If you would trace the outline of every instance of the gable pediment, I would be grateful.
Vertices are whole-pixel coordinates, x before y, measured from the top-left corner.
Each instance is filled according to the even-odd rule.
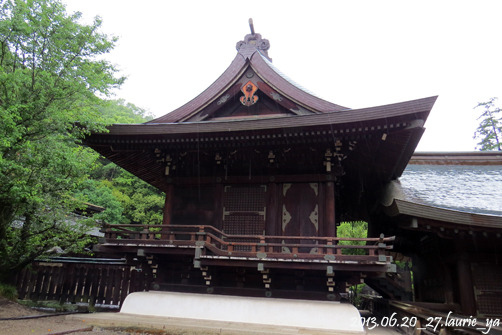
[[[224,91],[215,97],[213,101],[196,113],[185,119],[181,122],[230,120],[249,119],[275,117],[285,117],[298,115],[313,114],[313,112],[304,108],[270,86],[249,66],[241,76],[229,87]]]

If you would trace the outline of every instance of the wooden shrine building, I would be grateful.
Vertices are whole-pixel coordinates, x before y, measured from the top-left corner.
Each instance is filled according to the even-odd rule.
[[[373,228],[364,246],[344,245],[336,235],[336,227],[341,221],[364,220],[370,222],[387,184],[400,176],[407,165],[424,131],[424,124],[436,99],[432,97],[375,107],[352,109],[323,100],[301,88],[276,69],[268,55],[269,42],[251,29],[251,33],[236,45],[237,53],[227,70],[202,93],[178,109],[144,124],[117,124],[109,127],[109,132],[91,134],[85,142],[105,157],[166,193],[163,222],[156,225],[109,225],[96,251],[108,254],[125,255],[137,268],[154,273],[152,289],[182,291],[338,300],[349,284],[360,283],[363,278],[377,278],[395,270],[390,253],[395,237]],[[363,250],[358,254],[350,253],[351,249]]]

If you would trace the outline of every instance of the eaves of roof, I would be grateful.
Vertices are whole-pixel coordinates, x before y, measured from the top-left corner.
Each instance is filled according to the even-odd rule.
[[[346,129],[350,132],[355,126],[364,128],[364,124],[379,121],[389,124],[392,118],[396,122],[419,122],[412,126],[422,126],[437,98],[437,96],[397,103],[373,107],[321,114],[303,115],[285,117],[223,121],[184,122],[178,123],[164,123],[161,118],[142,124],[116,124],[109,127],[109,132],[99,135],[150,135],[219,133],[223,133],[256,130],[288,129],[301,127],[320,126],[327,126],[337,128]]]
[[[386,213],[392,216],[401,215],[406,215],[411,217],[415,217],[456,224],[466,228],[477,227],[502,229],[502,216],[466,212],[443,208],[421,204],[414,202],[398,199],[394,199],[393,203],[386,207]]]
[[[475,151],[470,152],[415,152],[409,163],[409,164],[424,165],[502,165],[502,152],[498,151]]]

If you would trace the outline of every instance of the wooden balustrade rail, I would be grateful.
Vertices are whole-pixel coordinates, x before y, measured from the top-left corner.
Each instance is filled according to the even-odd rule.
[[[357,249],[364,250],[364,256],[380,256],[385,255],[385,251],[392,249],[392,245],[388,245],[396,238],[382,236],[375,238],[352,238],[308,236],[276,236],[254,235],[229,235],[212,226],[202,225],[145,225],[133,224],[131,225],[105,225],[104,230],[106,243],[143,243],[158,244],[167,242],[177,245],[205,246],[217,254],[233,255],[251,253],[282,254],[293,254],[314,255],[342,255],[342,249]],[[365,245],[357,244],[343,244],[347,242],[365,242]]]

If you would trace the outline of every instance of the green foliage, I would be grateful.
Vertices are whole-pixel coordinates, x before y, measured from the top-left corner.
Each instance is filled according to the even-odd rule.
[[[163,193],[140,179],[112,163],[109,163],[100,167],[94,171],[93,176],[96,179],[89,180],[85,183],[77,195],[77,198],[106,208],[104,212],[94,215],[94,217],[107,223],[116,224],[127,224],[131,223],[140,224],[160,224],[162,221],[162,210],[164,202],[164,197]]]
[[[108,124],[124,123],[125,124],[142,123],[153,119],[153,116],[146,112],[145,110],[138,107],[131,103],[127,103],[122,99],[117,100],[109,100],[104,102],[99,108],[99,112],[101,116],[106,122]]]
[[[124,223],[123,213],[124,209],[121,203],[117,198],[114,193],[110,182],[90,179],[82,184],[76,195],[76,198],[89,203],[106,208],[103,212],[92,215],[94,219],[109,223]]]
[[[366,284],[362,283],[364,284],[359,284],[350,286],[349,291],[349,300],[351,304],[352,304],[359,309],[362,307],[363,302],[363,298],[361,297],[362,291]]]
[[[101,158],[97,167],[93,172],[90,179],[84,183],[76,195],[78,199],[104,207],[105,211],[93,217],[109,224],[127,224],[131,223],[144,224],[160,224],[162,220],[162,210],[164,203],[164,196],[162,192],[114,164],[105,159]],[[141,123],[152,119],[144,110],[122,100],[109,100],[100,107],[100,112],[107,123]]]
[[[0,297],[6,298],[6,299],[15,301],[17,299],[18,295],[16,287],[11,285],[0,283]]]
[[[502,152],[502,117],[501,108],[495,105],[495,100],[498,98],[491,98],[486,102],[479,103],[475,108],[485,108],[477,120],[481,120],[479,125],[475,131],[474,138],[479,140],[477,148],[482,151],[497,150]]]
[[[123,79],[114,77],[116,69],[101,57],[112,49],[116,40],[99,32],[101,21],[98,17],[91,26],[78,24],[79,13],[68,15],[63,4],[57,0],[5,0],[0,5],[0,279],[11,279],[15,273],[55,245],[69,251],[81,249],[88,241],[85,232],[90,228],[84,223],[76,225],[68,216],[79,204],[73,197],[76,188],[87,179],[87,174],[98,155],[91,150],[78,145],[84,135],[91,131],[103,130],[103,120],[98,108],[101,101],[97,95],[107,95],[111,89],[120,85]]]
[[[364,221],[353,221],[351,222],[342,222],[337,228],[337,237],[354,238],[366,238],[368,229],[368,223]],[[363,249],[349,248],[351,249],[342,249],[342,254],[353,255],[362,255],[366,253]],[[365,241],[340,241],[339,244],[342,245],[366,245]]]

